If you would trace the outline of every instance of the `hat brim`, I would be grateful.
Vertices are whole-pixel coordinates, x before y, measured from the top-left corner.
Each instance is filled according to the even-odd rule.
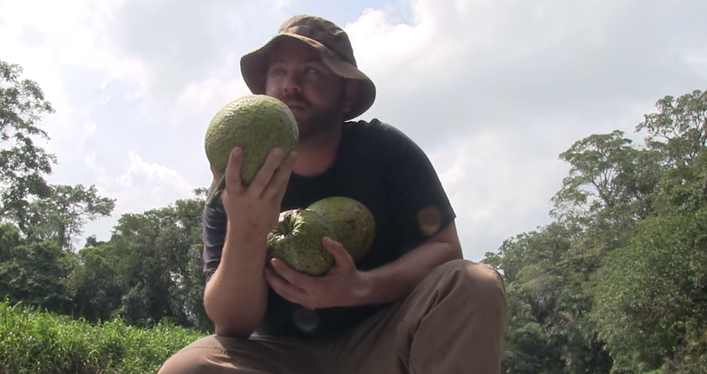
[[[355,66],[338,58],[332,51],[322,44],[315,40],[302,35],[291,33],[280,33],[274,37],[263,46],[243,56],[240,62],[242,76],[247,86],[253,94],[265,94],[265,75],[267,67],[266,59],[268,53],[275,43],[285,37],[303,42],[312,47],[320,53],[323,62],[336,74],[346,79],[356,80],[360,82],[359,96],[357,102],[352,108],[345,120],[349,120],[359,116],[368,110],[376,99],[376,86],[368,76]]]

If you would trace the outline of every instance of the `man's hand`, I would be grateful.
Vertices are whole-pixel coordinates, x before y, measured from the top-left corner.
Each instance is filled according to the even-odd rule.
[[[286,154],[280,149],[273,149],[249,186],[243,184],[240,177],[243,158],[243,151],[239,148],[234,148],[231,153],[225,173],[226,187],[222,197],[224,208],[228,217],[229,230],[233,230],[239,233],[252,234],[263,237],[276,225],[282,200],[290,177],[295,158],[295,153]],[[221,178],[214,174],[215,181]]]
[[[311,310],[331,307],[350,306],[363,304],[372,287],[371,280],[364,272],[358,271],[352,258],[341,244],[329,238],[323,238],[323,245],[334,256],[335,263],[325,276],[314,277],[299,272],[291,268],[280,259],[272,259],[272,265],[282,278],[266,267],[265,272],[265,279],[272,289],[284,298]]]
[[[227,227],[219,265],[206,285],[204,292],[204,304],[207,315],[214,322],[216,335],[233,336],[248,338],[262,320],[267,306],[267,293],[268,287],[262,275],[262,269],[267,257],[267,233],[277,222],[281,201],[284,195],[291,172],[295,156],[294,152],[286,155],[280,150],[273,150],[251,183],[247,186],[243,184],[240,177],[243,160],[243,150],[236,148],[231,152],[225,174],[225,189],[221,197],[227,217]],[[215,184],[222,178],[217,170],[212,169]]]

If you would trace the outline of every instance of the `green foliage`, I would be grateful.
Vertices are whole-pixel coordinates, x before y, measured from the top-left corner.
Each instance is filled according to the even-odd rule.
[[[0,301],[31,306],[39,312],[12,311],[5,305],[0,317],[3,322],[0,338],[0,372],[25,373],[89,373],[148,372],[155,369],[171,352],[196,337],[212,331],[213,327],[202,306],[203,280],[201,257],[201,217],[206,188],[195,189],[193,198],[179,200],[169,206],[140,213],[125,214],[120,217],[109,240],[101,242],[89,236],[83,248],[76,248],[76,236],[83,234],[83,227],[91,220],[111,216],[116,200],[100,195],[95,186],[48,184],[46,180],[56,159],[35,143],[34,138],[49,139],[48,134],[37,126],[42,116],[54,112],[37,83],[20,77],[22,70],[19,66],[0,61],[0,182]],[[189,333],[175,326],[190,328]]]
[[[592,135],[576,142],[559,157],[570,165],[569,175],[563,179],[561,188],[552,199],[554,206],[551,212],[556,221],[544,228],[517,236],[503,244],[497,253],[488,253],[485,261],[501,270],[508,285],[511,317],[503,366],[507,374],[534,373],[692,374],[704,373],[707,366],[707,252],[707,155],[704,151],[707,138],[707,93],[696,90],[676,98],[667,95],[656,103],[656,112],[647,114],[635,130],[647,132],[645,144],[637,146],[620,131]]]
[[[602,337],[616,360],[616,369],[633,369],[639,372],[657,369],[691,344],[703,340],[707,325],[707,246],[707,206],[691,214],[667,214],[647,219],[640,223],[641,232],[632,239],[629,244],[609,254],[605,260],[605,265],[595,274],[594,283],[595,307],[592,314],[598,325],[602,327]]]
[[[202,336],[199,332],[175,326],[168,320],[161,321],[148,329],[128,326],[121,319],[115,319],[94,325],[80,319],[75,319],[52,313],[40,312],[33,308],[22,306],[12,306],[8,303],[0,303],[0,373],[27,374],[113,374],[154,373],[172,353]]]
[[[44,93],[37,83],[28,79],[21,79],[22,67],[0,60],[0,144],[2,148],[0,152],[0,193],[1,202],[0,211],[0,218],[14,222],[23,230],[27,225],[27,210],[30,197],[49,197],[49,187],[45,177],[52,173],[52,165],[56,163],[56,156],[49,153],[35,143],[37,138],[49,140],[48,133],[36,125],[43,115],[54,113],[54,109],[44,97]]]
[[[131,324],[147,326],[163,318],[168,318],[179,325],[211,331],[211,323],[206,316],[202,303],[203,279],[201,256],[201,215],[206,189],[197,189],[195,199],[179,200],[170,206],[137,214],[125,214],[120,217],[108,242],[88,245],[78,252],[79,264],[69,279],[74,299],[74,313],[92,321],[103,320],[119,316]]]
[[[73,269],[73,254],[62,251],[54,241],[45,241],[37,242],[21,240],[16,229],[9,225],[5,225],[3,236],[3,243],[6,238],[13,244],[9,246],[3,246],[0,265],[0,300],[8,300],[12,302],[23,302],[60,312],[66,311],[72,301],[66,296],[67,290],[66,280]]]
[[[28,221],[30,225],[26,231],[29,237],[34,240],[43,240],[56,239],[61,249],[73,249],[73,237],[83,233],[83,226],[89,221],[109,216],[115,207],[115,200],[100,196],[95,186],[86,187],[82,185],[71,186],[67,185],[51,185],[48,198],[36,200],[30,203],[28,211]]]
[[[658,151],[664,155],[666,164],[676,166],[691,165],[693,159],[703,152],[707,139],[707,91],[695,90],[678,98],[668,95],[656,102],[657,112],[644,115],[644,120],[635,129],[648,131],[646,142],[649,147]]]

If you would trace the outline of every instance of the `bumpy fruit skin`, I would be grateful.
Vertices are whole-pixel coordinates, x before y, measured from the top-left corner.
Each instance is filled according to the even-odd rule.
[[[335,233],[320,214],[303,209],[292,209],[281,212],[277,226],[269,234],[267,239],[268,245],[268,259],[279,258],[295,270],[313,276],[322,276],[334,265],[334,259],[321,242],[325,236],[331,237]]]
[[[335,232],[334,239],[340,242],[352,257],[354,261],[357,261],[367,254],[371,247],[375,236],[375,220],[372,214],[368,208],[360,202],[352,198],[341,196],[333,196],[316,201],[306,208],[307,210],[320,213]]]
[[[228,103],[217,112],[210,122],[205,134],[205,150],[207,158],[212,167],[224,174],[227,165],[229,156],[232,149],[238,146],[243,149],[243,164],[241,174],[241,178],[244,184],[250,184],[273,148],[282,148],[286,154],[295,149],[299,139],[299,130],[295,117],[288,107],[278,99],[265,95],[246,95]]]

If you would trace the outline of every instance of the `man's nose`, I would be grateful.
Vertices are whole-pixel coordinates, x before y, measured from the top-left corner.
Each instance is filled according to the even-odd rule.
[[[288,72],[284,77],[282,83],[282,90],[286,92],[297,92],[301,90],[301,79],[299,75],[295,72]]]

